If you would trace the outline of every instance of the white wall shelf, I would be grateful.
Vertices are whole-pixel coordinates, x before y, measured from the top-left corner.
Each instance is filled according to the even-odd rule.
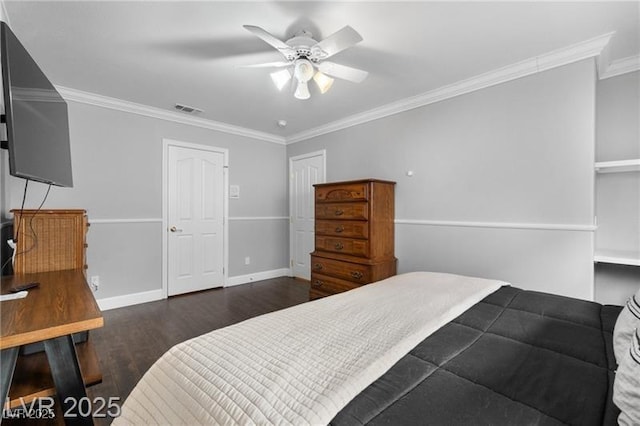
[[[617,250],[597,250],[594,256],[594,262],[614,264],[627,265],[640,266],[640,252]]]
[[[628,160],[597,162],[595,164],[595,171],[599,173],[606,173],[627,172],[640,171],[640,159],[630,159]]]
[[[640,266],[640,251],[632,251],[605,249],[600,249],[596,248],[594,259],[594,263],[605,263],[612,264]],[[612,173],[635,172],[640,171],[640,159],[629,159],[627,160],[595,162],[595,171],[598,173]],[[616,218],[608,217],[608,223],[618,224],[621,218]],[[622,222],[626,223],[628,222],[622,219]],[[611,191],[611,186],[608,191]]]

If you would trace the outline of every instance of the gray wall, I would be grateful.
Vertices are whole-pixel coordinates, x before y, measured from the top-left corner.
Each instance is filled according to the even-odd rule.
[[[162,189],[162,139],[166,138],[229,149],[229,183],[241,186],[241,198],[229,200],[229,277],[280,269],[288,267],[288,221],[281,218],[288,215],[286,197],[286,163],[285,146],[201,128],[71,101],[69,105],[70,128],[75,187],[71,189],[53,187],[45,208],[82,208],[87,210],[91,225],[88,237],[88,253],[89,275],[100,275],[101,287],[95,296],[99,299],[161,289]],[[19,208],[24,180],[6,176],[6,172],[2,174],[8,180],[2,210],[3,216],[11,208]],[[45,185],[32,183],[26,206],[36,208],[44,194]],[[251,265],[244,265],[245,256],[251,256]],[[234,216],[246,219],[235,221]]]
[[[288,267],[288,211],[286,180],[288,157],[326,148],[328,181],[370,177],[396,180],[396,250],[400,271],[433,270],[504,279],[522,287],[586,298],[593,298],[593,233],[587,230],[594,215],[594,182],[593,175],[596,84],[593,60],[588,60],[555,69],[284,147],[280,145],[74,102],[69,102],[75,189],[53,188],[46,208],[86,208],[94,222],[89,234],[89,274],[102,276],[98,299],[159,289],[161,285],[161,163],[162,137],[230,149],[229,183],[241,187],[241,199],[230,199],[230,278]],[[2,215],[6,218],[9,209],[19,207],[23,181],[6,176],[9,171],[2,170]],[[602,147],[602,109],[598,107],[599,160],[619,159],[617,153],[633,156],[638,154],[620,151],[636,148]],[[598,103],[611,91],[614,100],[623,76],[598,83]],[[43,185],[33,184],[26,207],[36,207],[43,194]],[[606,271],[605,277],[636,277],[627,267],[621,272]],[[6,153],[0,153],[3,170],[6,166]],[[250,266],[243,263],[246,256],[252,257]]]
[[[287,146],[287,156],[293,156],[321,149],[327,149],[327,181],[372,177],[396,181],[396,253],[400,272],[419,270],[443,271],[502,279],[522,287],[589,299],[593,297],[593,231],[567,230],[575,226],[585,230],[593,223],[594,187],[595,67],[591,59],[503,84]],[[457,222],[452,226],[435,225],[434,221]],[[561,230],[525,229],[545,225]],[[408,169],[414,172],[413,178],[405,175]],[[524,230],[507,224],[523,224]],[[483,226],[468,226],[481,221]]]
[[[597,85],[596,144],[596,161],[613,161],[640,158],[640,71],[598,81]],[[606,173],[598,174],[596,180],[596,212],[598,219],[598,229],[596,233],[596,247],[603,249],[614,249],[640,252],[640,172],[628,172],[626,173]],[[608,264],[596,264],[595,280],[596,284],[596,300],[603,303],[623,304],[628,297],[635,293],[640,285],[640,267]]]

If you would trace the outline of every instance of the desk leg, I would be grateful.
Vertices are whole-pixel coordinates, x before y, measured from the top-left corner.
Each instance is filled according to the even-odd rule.
[[[85,388],[79,365],[74,343],[71,335],[68,335],[44,341],[44,345],[56,389],[56,394],[61,405],[63,414],[67,414],[64,419],[66,425],[93,425],[92,414],[84,418],[80,413],[82,408],[86,408],[86,404],[81,404],[82,401],[87,401],[87,397]]]
[[[0,410],[0,415],[4,408],[7,400],[12,379],[16,364],[19,351],[19,347],[15,347],[11,348],[5,349],[0,352],[0,395],[2,403],[2,410]]]

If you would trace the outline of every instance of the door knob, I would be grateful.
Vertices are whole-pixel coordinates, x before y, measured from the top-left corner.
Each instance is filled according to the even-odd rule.
[[[176,226],[172,226],[170,229],[171,232],[181,232],[184,230],[176,228]]]

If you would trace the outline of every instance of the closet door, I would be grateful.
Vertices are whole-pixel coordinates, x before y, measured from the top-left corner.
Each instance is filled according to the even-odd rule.
[[[168,154],[168,265],[168,296],[218,287],[224,284],[224,159],[224,153],[174,146],[170,146]]]
[[[290,265],[293,276],[310,280],[310,254],[314,248],[314,193],[313,184],[325,182],[325,151],[317,152],[290,158],[290,254],[291,258]]]

